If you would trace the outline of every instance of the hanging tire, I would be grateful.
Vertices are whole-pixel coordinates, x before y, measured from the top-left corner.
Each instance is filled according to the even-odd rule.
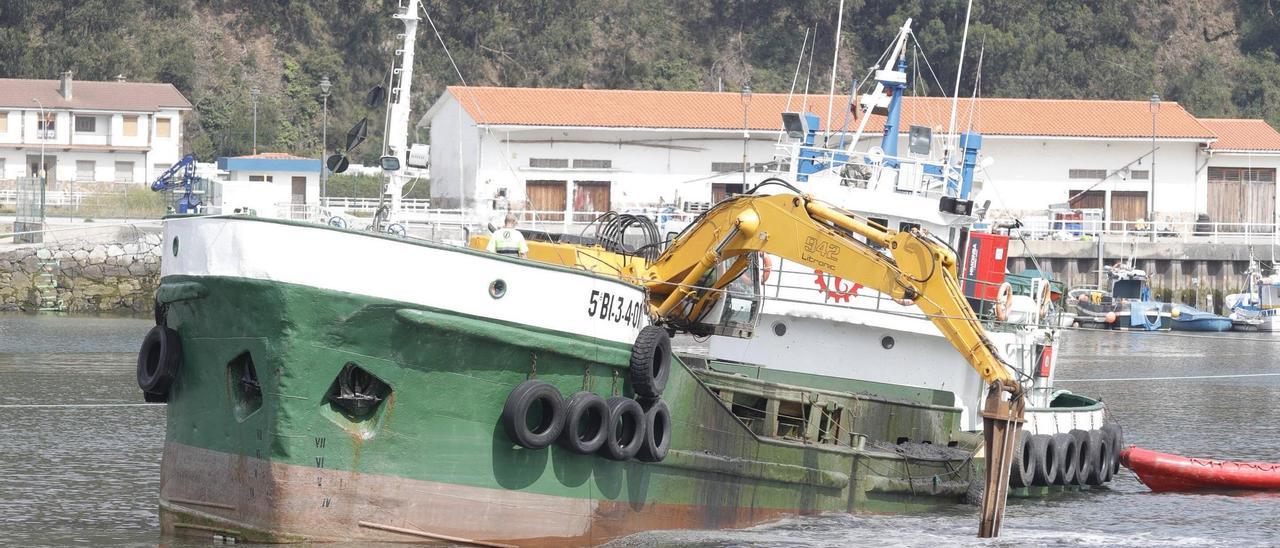
[[[1090,436],[1090,431],[1075,429],[1068,433],[1075,438],[1077,447],[1074,485],[1086,485],[1090,476],[1098,466],[1098,454],[1094,436]]]
[[[1020,430],[1018,437],[1014,443],[1014,451],[1010,466],[1010,487],[1018,488],[1030,486],[1035,473],[1035,462],[1032,457],[1031,446],[1031,434],[1025,430]]]
[[[1108,422],[1101,428],[1106,436],[1110,438],[1111,442],[1111,450],[1113,454],[1111,476],[1117,474],[1121,465],[1119,455],[1124,448],[1124,440],[1122,428],[1117,422]]]
[[[577,393],[570,397],[565,406],[565,423],[559,438],[560,445],[573,452],[581,454],[590,454],[596,452],[605,442],[607,437],[606,424],[609,414],[609,409],[604,399],[593,393],[584,391]]]
[[[644,440],[637,455],[638,459],[645,462],[659,462],[665,459],[670,447],[672,434],[671,428],[672,424],[671,415],[668,407],[665,402],[659,399],[654,402],[645,413],[645,431]]]
[[[1086,476],[1083,483],[1092,486],[1100,486],[1105,482],[1112,465],[1112,456],[1108,440],[1100,430],[1092,430],[1088,432],[1090,443],[1094,456],[1093,460],[1094,465]]]
[[[608,420],[606,424],[606,439],[600,450],[607,458],[618,461],[625,461],[637,455],[645,441],[646,431],[646,420],[645,413],[640,404],[634,400],[629,398],[619,396],[610,398],[606,402],[609,409]]]
[[[557,388],[545,382],[531,379],[523,382],[510,393],[503,408],[500,420],[510,440],[523,447],[534,450],[545,448],[557,439],[564,427],[565,420],[565,407],[563,399]]]
[[[161,402],[166,401],[170,389],[182,364],[182,345],[176,331],[165,326],[155,325],[144,338],[137,359],[137,381],[140,389],[151,396],[147,401]]]
[[[1052,440],[1051,436],[1039,434],[1030,437],[1032,457],[1036,464],[1031,484],[1035,486],[1045,486],[1052,485],[1056,480],[1059,473],[1059,464],[1057,456],[1053,451]]]
[[[1063,486],[1070,485],[1075,482],[1075,473],[1078,466],[1078,446],[1074,436],[1064,433],[1052,435],[1050,443],[1051,450],[1054,454],[1057,464],[1057,476],[1052,484]]]
[[[669,379],[672,355],[670,337],[664,329],[650,324],[642,329],[633,346],[630,360],[629,375],[632,388],[638,399],[656,399],[660,397]]]

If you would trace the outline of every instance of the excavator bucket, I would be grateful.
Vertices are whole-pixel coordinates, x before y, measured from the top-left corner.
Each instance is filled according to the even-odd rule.
[[[1005,508],[1015,443],[1018,438],[1023,421],[1025,400],[1017,388],[1010,389],[999,382],[991,384],[982,413],[984,420],[984,446],[986,453],[986,477],[981,510],[979,538],[998,538]]]

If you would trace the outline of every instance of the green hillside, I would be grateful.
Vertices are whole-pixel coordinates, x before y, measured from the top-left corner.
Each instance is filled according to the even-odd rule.
[[[186,130],[188,148],[203,159],[249,151],[252,122],[250,87],[260,86],[259,149],[319,155],[321,104],[317,83],[326,74],[336,83],[330,102],[330,145],[363,116],[370,116],[373,137],[379,135],[383,112],[362,104],[367,89],[386,79],[399,28],[389,17],[397,3],[390,0],[6,0],[0,4],[0,77],[55,78],[62,70],[74,70],[76,78],[172,82],[197,106]],[[785,92],[790,88],[806,29],[817,33],[812,69],[803,61],[799,85],[809,76],[811,91],[825,93],[829,80],[837,1],[804,0],[537,0],[485,2],[426,0],[427,9],[468,83],[485,85],[665,89],[738,90],[746,80],[755,91]],[[978,58],[982,56],[981,96],[1146,99],[1154,90],[1201,116],[1258,116],[1280,126],[1280,25],[1270,1],[1201,0],[1180,2],[1093,0],[976,0],[961,93],[972,94]],[[936,95],[953,87],[966,3],[962,0],[847,0],[837,84],[841,89],[864,75],[906,17],[913,17],[921,48],[937,77],[923,66],[914,93]],[[414,109],[419,116],[443,88],[460,82],[426,20],[419,33]],[[365,159],[378,155],[376,138],[358,150]]]

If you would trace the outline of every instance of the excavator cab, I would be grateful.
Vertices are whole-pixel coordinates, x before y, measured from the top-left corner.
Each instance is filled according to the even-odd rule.
[[[761,311],[762,301],[762,284],[759,266],[759,253],[751,253],[748,260],[750,264],[722,289],[711,305],[707,306],[706,311],[698,317],[698,322],[688,327],[689,331],[701,336],[714,335],[742,338],[751,338]],[[708,287],[716,280],[720,279],[731,270],[733,261],[726,261],[719,264],[709,273],[701,287]]]

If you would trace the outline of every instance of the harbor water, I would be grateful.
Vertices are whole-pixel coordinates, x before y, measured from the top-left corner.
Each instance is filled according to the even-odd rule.
[[[174,541],[160,538],[157,511],[160,457],[164,434],[164,406],[143,404],[135,380],[135,353],[151,319],[0,315],[0,546],[151,546]],[[705,546],[845,546],[855,544],[910,546],[969,545],[1018,546],[1029,545],[1230,546],[1275,544],[1280,536],[1280,494],[1152,494],[1124,470],[1110,487],[1037,499],[1011,499],[1000,540],[977,541],[977,507],[957,506],[945,512],[906,516],[862,516],[828,515],[793,519],[742,531],[646,533],[616,542],[618,546],[686,545]],[[1113,416],[1124,425],[1127,442],[1172,454],[1280,462],[1280,376],[1261,376],[1280,372],[1280,335],[1232,333],[1210,336],[1073,331],[1065,335],[1057,371],[1063,388],[1104,399]],[[1158,380],[1092,380],[1203,376],[1207,378]]]

